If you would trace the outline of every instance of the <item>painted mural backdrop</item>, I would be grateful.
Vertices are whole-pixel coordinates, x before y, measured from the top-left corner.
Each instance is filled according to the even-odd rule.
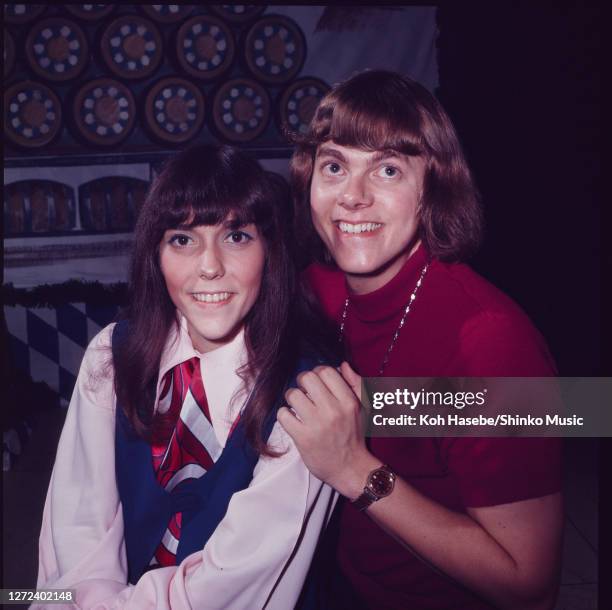
[[[123,298],[133,226],[155,171],[172,152],[194,143],[228,142],[251,151],[267,169],[286,181],[291,150],[286,133],[304,131],[320,99],[330,86],[365,68],[388,68],[408,74],[432,90],[437,86],[435,9],[427,7],[210,5],[50,4],[4,4],[4,250],[3,297],[4,304],[3,357],[10,365],[13,380],[27,378],[43,384],[67,404],[85,346],[95,333],[113,318]],[[17,428],[23,438],[23,405],[5,409],[5,461],[15,452]]]

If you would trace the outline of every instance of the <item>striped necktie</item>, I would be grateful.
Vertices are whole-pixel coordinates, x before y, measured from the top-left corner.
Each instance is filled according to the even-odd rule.
[[[153,463],[158,483],[170,492],[184,481],[200,477],[211,468],[221,453],[222,449],[214,433],[201,375],[199,357],[195,357],[179,364],[165,375],[160,396],[160,406],[169,403],[168,417],[176,423],[169,441],[152,444]],[[151,562],[152,566],[163,566],[176,565],[176,554],[180,537],[182,512],[173,515]]]

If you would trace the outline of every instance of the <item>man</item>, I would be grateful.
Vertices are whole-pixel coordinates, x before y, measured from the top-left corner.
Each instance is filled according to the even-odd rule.
[[[362,376],[554,376],[556,368],[540,335],[517,305],[461,262],[477,247],[481,230],[481,214],[473,182],[452,124],[438,102],[420,85],[395,73],[369,70],[334,88],[322,101],[307,133],[298,143],[291,165],[295,194],[302,211],[309,209],[323,259],[331,257],[338,269],[314,264],[305,273],[328,318],[336,321],[350,361],[338,371],[326,366],[301,376],[300,387],[285,394],[290,409],[279,410],[278,419],[292,437],[311,471],[346,497],[341,516],[337,558],[340,571],[331,594],[333,607],[389,609],[470,608],[544,609],[553,607],[558,584],[563,516],[560,489],[560,445],[556,439],[512,438],[372,438],[368,446],[364,441],[357,396]]]

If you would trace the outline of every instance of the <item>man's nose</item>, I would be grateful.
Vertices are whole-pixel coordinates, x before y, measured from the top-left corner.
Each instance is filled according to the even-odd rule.
[[[359,174],[350,176],[346,185],[346,187],[340,196],[338,203],[344,208],[348,210],[355,210],[370,206],[373,202],[373,197],[367,183],[367,177]]]

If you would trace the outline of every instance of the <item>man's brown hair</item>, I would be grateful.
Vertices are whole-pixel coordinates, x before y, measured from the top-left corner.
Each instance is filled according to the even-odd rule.
[[[296,147],[291,163],[291,179],[297,209],[296,220],[305,246],[319,259],[325,259],[323,245],[315,234],[310,216],[309,193],[317,149],[322,143],[332,141],[339,145],[369,150],[392,150],[403,154],[421,156],[425,162],[423,192],[419,207],[419,235],[432,257],[449,262],[465,260],[476,250],[480,242],[482,230],[482,215],[478,194],[453,125],[439,102],[420,84],[397,73],[379,70],[372,70],[361,73],[334,87],[321,101],[306,133],[293,137]]]

